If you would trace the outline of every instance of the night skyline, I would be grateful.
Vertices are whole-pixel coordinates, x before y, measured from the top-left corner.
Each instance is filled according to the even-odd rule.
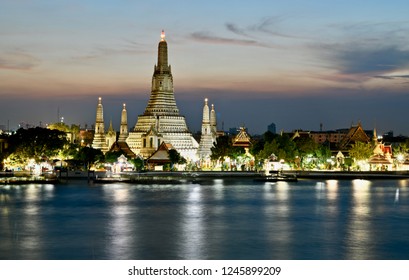
[[[186,1],[152,1],[148,3],[127,1],[61,1],[57,4],[52,1],[3,1],[0,5],[0,33],[3,38],[0,43],[0,125],[7,125],[8,120],[12,130],[21,122],[37,125],[41,122],[56,122],[58,114],[64,117],[67,124],[94,124],[98,95],[103,99],[105,122],[112,120],[117,131],[123,102],[127,104],[129,129],[134,126],[138,115],[142,114],[149,98],[151,80],[160,32],[165,29],[169,46],[169,59],[174,77],[176,102],[191,131],[200,131],[202,106],[204,98],[215,104],[219,128],[246,126],[252,134],[264,133],[271,122],[277,123],[277,131],[298,129],[319,130],[321,122],[324,130],[346,128],[360,121],[366,130],[376,127],[380,134],[392,130],[397,134],[409,135],[409,127],[405,121],[407,117],[409,65],[407,5],[404,1],[362,1],[358,4],[352,1],[315,1],[307,4],[300,1],[251,1],[233,1],[197,3]]]

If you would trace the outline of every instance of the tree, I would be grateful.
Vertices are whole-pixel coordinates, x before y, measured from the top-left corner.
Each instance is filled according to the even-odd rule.
[[[47,128],[53,130],[57,130],[62,131],[68,133],[66,132],[71,132],[70,127],[64,123],[60,122],[56,123],[53,123],[48,125]]]
[[[122,155],[122,151],[109,151],[105,153],[105,162],[112,163],[116,162],[119,156],[120,157]]]
[[[264,142],[268,143],[273,141],[276,137],[276,134],[275,134],[270,131],[266,131],[263,135]]]
[[[303,157],[309,155],[314,155],[316,152],[319,146],[312,138],[308,137],[303,137],[295,140],[296,145],[299,152],[299,156]]]
[[[274,135],[274,139],[270,142],[266,142],[262,151],[258,154],[258,158],[265,159],[269,158],[271,154],[275,154],[279,159],[283,159],[287,162],[292,163],[298,154],[297,148],[295,143],[286,135]]]
[[[169,158],[171,162],[171,168],[173,168],[174,164],[181,164],[186,163],[186,161],[180,154],[177,150],[173,149],[172,149],[170,150],[169,151]]]
[[[360,141],[353,143],[349,151],[349,153],[350,157],[355,159],[356,161],[365,160],[369,159],[372,155],[373,153],[373,149],[371,144],[370,143],[358,142]]]
[[[136,171],[140,171],[144,169],[144,160],[142,158],[138,157],[134,158],[136,159],[131,159],[130,161],[134,166]]]
[[[39,127],[26,129],[20,128],[16,133],[9,137],[10,151],[14,156],[23,160],[33,159],[37,162],[44,158],[49,158],[54,156],[64,149],[64,146],[68,144],[66,137],[66,133],[58,130],[52,130]]]
[[[81,147],[78,152],[75,158],[77,160],[81,160],[87,167],[87,169],[89,169],[91,165],[95,163],[97,161],[101,161],[104,159],[104,155],[101,150],[88,147]]]
[[[393,154],[396,155],[406,155],[408,150],[409,144],[408,146],[408,142],[403,142],[405,143],[401,143],[397,146],[394,146],[393,149]]]
[[[229,137],[225,135],[226,136],[220,136],[217,138],[217,142],[215,144],[211,149],[212,154],[211,154],[210,158],[213,160],[221,160],[222,162],[224,161],[224,157],[228,156],[228,152],[230,145],[230,141]]]

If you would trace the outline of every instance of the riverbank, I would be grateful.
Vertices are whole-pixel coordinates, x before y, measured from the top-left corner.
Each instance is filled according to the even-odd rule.
[[[106,174],[100,177],[96,176],[92,181],[100,183],[119,182],[142,183],[181,183],[189,181],[194,182],[199,182],[216,179],[232,180],[237,179],[249,179],[258,181],[261,179],[265,178],[265,173],[256,172],[226,171],[206,171],[184,172],[173,172],[151,171],[149,172],[126,172],[112,175]],[[374,172],[354,171],[286,171],[281,174],[299,180],[327,180],[331,179],[342,180],[364,179],[368,180],[381,179],[409,179],[409,172],[395,171]]]
[[[56,184],[59,183],[65,183],[72,180],[86,180],[90,183],[113,183],[117,182],[147,184],[156,183],[175,184],[189,182],[204,182],[216,179],[231,180],[244,179],[257,180],[265,178],[265,173],[249,171],[194,171],[190,172],[180,171],[175,171],[171,172],[163,171],[129,172],[124,172],[117,174],[109,172],[99,171],[70,171],[59,174],[48,174],[41,176],[32,176],[28,174],[14,174],[8,173],[9,176],[0,176],[0,184],[17,184],[48,183]],[[409,172],[405,171],[385,171],[381,172],[357,171],[285,171],[281,174],[294,177],[298,180],[346,180],[363,179],[367,180],[384,179],[409,179]]]
[[[380,179],[409,179],[409,172],[405,171],[289,171],[285,173],[296,175],[298,179],[327,179],[346,180],[363,179],[367,180]]]

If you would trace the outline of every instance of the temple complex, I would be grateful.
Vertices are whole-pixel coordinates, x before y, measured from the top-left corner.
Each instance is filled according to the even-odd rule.
[[[152,155],[158,149],[162,142],[170,144],[187,160],[195,160],[197,157],[198,144],[187,127],[185,117],[179,114],[174,95],[173,78],[171,71],[171,67],[168,63],[168,53],[167,44],[164,31],[162,31],[161,38],[158,47],[158,56],[157,63],[154,67],[154,71],[152,79],[150,99],[143,115],[139,115],[135,126],[126,140],[129,147],[135,154],[139,154],[146,158]]]

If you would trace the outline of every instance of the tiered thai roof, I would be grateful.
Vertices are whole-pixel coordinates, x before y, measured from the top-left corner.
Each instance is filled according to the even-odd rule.
[[[233,146],[243,147],[247,148],[251,146],[251,139],[249,135],[247,133],[244,127],[240,127],[240,131],[233,140]]]
[[[357,142],[369,143],[370,142],[370,138],[369,137],[363,129],[360,122],[355,126],[351,126],[350,130],[348,132],[341,141],[339,145],[339,149],[342,150],[348,150],[351,146],[353,144]]]
[[[170,163],[169,152],[173,147],[172,145],[168,143],[162,142],[162,143],[156,151],[149,157],[147,161],[151,164],[153,163],[156,164],[163,164]]]

